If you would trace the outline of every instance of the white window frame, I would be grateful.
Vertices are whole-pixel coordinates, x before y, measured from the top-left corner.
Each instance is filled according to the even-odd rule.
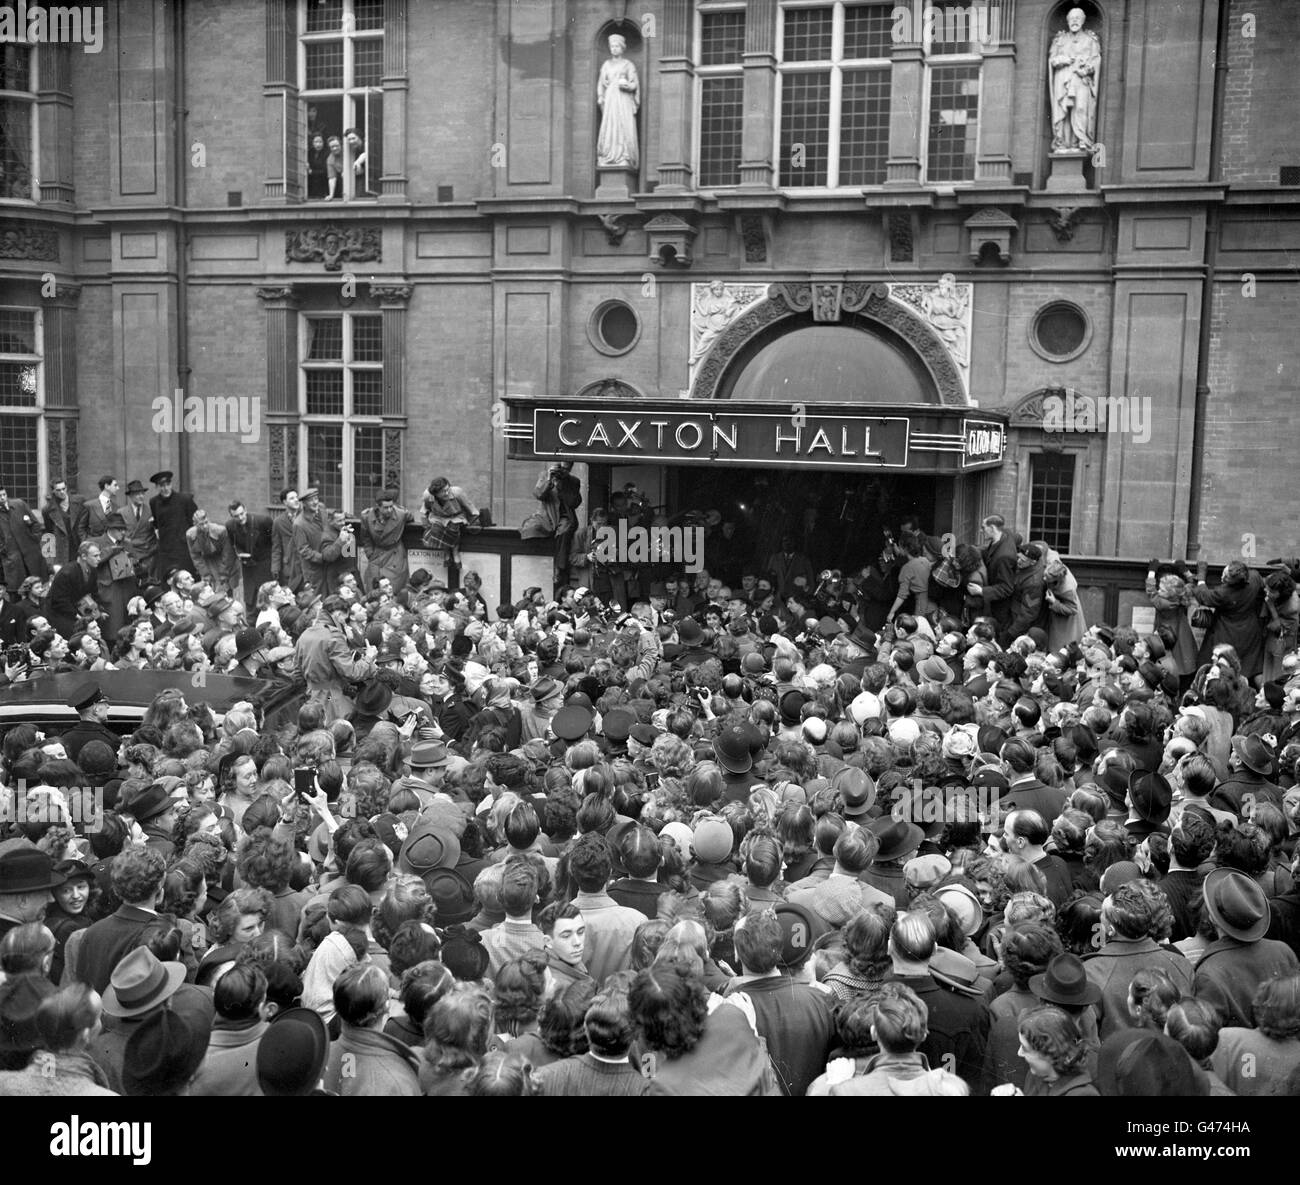
[[[371,173],[370,166],[374,156],[369,139],[369,96],[383,93],[381,86],[356,86],[353,45],[358,41],[366,40],[383,42],[387,31],[384,27],[368,30],[356,30],[354,0],[343,0],[341,29],[307,33],[307,9],[314,0],[297,0],[297,72],[302,136],[306,136],[308,127],[307,108],[317,101],[339,101],[342,109],[342,126],[338,129],[343,151],[342,192],[336,200],[358,201],[351,149],[342,135],[345,127],[358,126],[365,132],[366,175],[371,193],[378,196],[379,177]],[[307,45],[340,41],[343,49],[343,86],[339,88],[307,90]],[[363,102],[361,121],[357,125],[354,103],[359,99]],[[304,161],[302,180],[304,199],[309,185]],[[362,194],[361,200],[375,200]]]
[[[845,8],[854,5],[848,0],[786,0],[779,5],[776,35],[777,78],[772,151],[778,188],[790,195],[814,195],[879,188],[861,184],[839,185],[842,123],[842,86],[844,70],[892,68],[892,58],[843,59]],[[831,77],[826,182],[820,185],[788,186],[780,185],[782,122],[784,81],[787,75],[805,73],[823,74],[829,72]],[[832,7],[832,41],[831,58],[827,61],[785,63],[783,58],[786,11]]]
[[[327,506],[328,511],[340,509],[351,515],[361,511],[353,506],[353,477],[356,467],[354,429],[362,427],[384,428],[383,415],[358,415],[353,412],[353,374],[359,370],[383,373],[385,361],[375,362],[355,361],[352,357],[353,342],[352,323],[355,318],[370,318],[380,322],[382,335],[382,313],[370,310],[334,312],[308,310],[300,313],[299,339],[301,346],[298,370],[298,428],[299,436],[297,488],[306,488],[308,483],[308,429],[315,427],[342,428],[341,482],[343,495],[341,506]],[[309,371],[332,371],[341,369],[343,373],[343,410],[341,415],[309,414],[307,406],[307,375]],[[310,360],[308,356],[311,340],[310,321],[338,320],[342,322],[342,360]]]
[[[692,166],[699,191],[731,190],[735,186],[699,185],[701,163],[703,130],[703,83],[706,79],[732,77],[742,79],[742,113],[743,109],[744,70],[743,57],[735,64],[705,66],[700,64],[702,56],[703,20],[704,15],[726,12],[739,12],[745,17],[746,28],[749,20],[748,7],[744,0],[728,0],[728,2],[716,2],[697,5],[694,15],[692,31],[692,61],[694,69],[694,92],[692,102],[693,118],[693,141]],[[743,159],[743,142],[740,153]],[[743,141],[743,119],[741,135]]]
[[[39,107],[38,96],[40,84],[40,55],[38,46],[29,46],[29,91],[0,91],[0,98],[7,101],[20,100],[28,102],[30,106],[30,136],[31,158],[29,171],[31,196],[27,198],[0,197],[0,205],[38,205],[41,199],[40,170]]]
[[[36,423],[37,455],[37,499],[48,487],[48,453],[45,426],[46,398],[44,385],[45,375],[43,347],[43,309],[39,306],[8,304],[0,306],[0,312],[17,312],[34,314],[34,354],[0,352],[0,362],[8,363],[15,362],[33,365],[36,373],[35,402],[33,406],[19,406],[0,403],[0,416],[13,416],[33,419]],[[10,495],[19,496],[11,488]]]
[[[959,181],[945,180],[931,181],[928,175],[929,165],[930,128],[933,68],[937,66],[972,65],[979,66],[977,84],[977,135],[975,147],[976,171],[978,167],[979,138],[982,133],[983,115],[983,56],[979,51],[958,53],[932,53],[932,42],[931,30],[928,24],[924,27],[923,52],[923,83],[920,164],[921,168],[921,184],[943,188],[954,188],[973,184],[976,179],[974,172],[970,179]]]

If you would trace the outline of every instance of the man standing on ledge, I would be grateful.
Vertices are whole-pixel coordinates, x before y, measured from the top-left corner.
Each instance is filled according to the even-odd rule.
[[[544,516],[553,526],[554,552],[554,581],[556,596],[568,586],[571,537],[577,529],[577,510],[582,504],[581,482],[571,474],[573,461],[562,461],[551,466],[539,480],[534,491],[534,497],[542,503]]]
[[[149,479],[160,491],[150,499],[149,505],[158,539],[158,576],[165,581],[175,570],[189,570],[191,562],[186,536],[198,508],[191,494],[173,492],[173,471],[159,471]]]

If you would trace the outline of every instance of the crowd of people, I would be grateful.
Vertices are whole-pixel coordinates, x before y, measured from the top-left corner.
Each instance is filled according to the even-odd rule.
[[[1295,884],[1300,818],[1300,672],[1296,666],[1294,572],[1229,566],[1213,588],[1183,564],[1151,564],[1152,630],[1086,623],[1074,576],[1052,548],[1020,539],[996,514],[984,520],[982,548],[931,538],[907,521],[878,563],[849,575],[787,564],[694,575],[656,570],[620,600],[568,585],[490,607],[471,571],[451,589],[395,550],[375,562],[376,528],[363,522],[349,568],[279,566],[243,603],[235,577],[161,561],[115,632],[102,629],[103,601],[79,611],[70,642],[29,587],[8,681],[75,665],[220,670],[302,688],[295,721],[269,724],[260,691],[216,717],[198,693],[163,690],[127,737],[109,730],[102,681],[85,681],[67,700],[81,720],[58,737],[16,724],[0,739],[0,1094],[259,1095],[1286,1095],[1300,1093],[1300,891]],[[287,491],[270,536],[294,539],[311,491]],[[474,509],[439,481],[425,501],[470,521]],[[366,513],[383,526],[410,520],[393,495]],[[548,475],[538,493],[567,512],[562,479]]]

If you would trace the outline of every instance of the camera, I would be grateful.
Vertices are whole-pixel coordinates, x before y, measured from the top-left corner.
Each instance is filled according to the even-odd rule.
[[[13,666],[26,664],[30,665],[31,656],[29,644],[13,644],[6,648],[5,661],[6,665]]]

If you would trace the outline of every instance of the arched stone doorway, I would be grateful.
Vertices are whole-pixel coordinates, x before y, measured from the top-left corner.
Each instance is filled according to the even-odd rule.
[[[883,283],[786,283],[769,286],[766,297],[742,312],[718,331],[694,374],[690,390],[692,399],[810,399],[829,402],[935,403],[951,406],[968,406],[970,286],[958,286],[946,275],[939,284],[892,285]],[[848,379],[853,363],[882,365],[897,389],[891,395],[886,383],[873,383],[871,391],[861,390],[853,397],[817,394],[811,381],[802,394],[745,379],[746,371],[756,363],[790,373],[802,355],[814,356],[818,345],[838,340],[824,331],[836,329],[864,334],[859,342],[847,337],[836,351],[839,360],[823,358],[826,373],[838,390]],[[821,330],[801,341],[802,331]],[[965,303],[965,318],[954,314]]]

